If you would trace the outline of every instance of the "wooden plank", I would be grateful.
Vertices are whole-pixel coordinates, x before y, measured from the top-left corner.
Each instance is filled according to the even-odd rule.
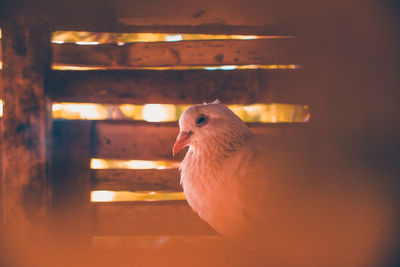
[[[2,246],[4,239],[4,222],[3,209],[4,209],[3,205],[3,201],[4,191],[5,189],[3,185],[4,180],[2,177],[2,171],[0,173],[0,251],[3,247]],[[2,158],[3,144],[3,127],[2,118],[0,118],[0,170],[2,170]],[[0,90],[3,93],[3,89],[1,85]],[[1,99],[3,95],[0,95]]]
[[[91,221],[90,192],[91,179],[90,164],[90,157],[92,121],[54,121],[53,140],[52,170],[53,184],[53,223],[56,234],[62,238],[76,238],[82,242],[89,242]]]
[[[252,65],[256,64],[265,65],[278,65],[299,64],[296,54],[297,43],[295,39],[289,38],[282,39],[233,40],[192,41],[170,42],[136,43],[132,43],[121,46],[116,44],[88,45],[68,44],[53,44],[53,55],[54,63],[58,65],[68,65],[86,67],[102,67],[110,69],[124,69],[146,67],[196,66],[203,65]]]
[[[3,222],[4,224],[3,209],[3,197],[4,193],[3,191],[4,189],[2,175],[2,171],[0,171],[0,244],[1,244],[4,238],[4,227]],[[2,117],[0,117],[0,166],[0,170],[2,170],[2,159],[3,143],[3,126]],[[0,69],[0,99],[3,100],[3,94],[4,90],[3,83],[3,77],[2,69]],[[0,60],[1,64],[3,64],[2,59],[2,40],[0,37]],[[2,245],[0,245],[0,250],[2,247]]]
[[[196,213],[191,210],[186,201],[178,201],[166,203],[147,203],[143,204],[133,203],[120,203],[116,204],[112,203],[95,204],[96,222],[94,229],[94,235],[209,235],[215,233],[205,222],[200,219]]]
[[[154,0],[145,2],[134,0],[92,0],[48,1],[38,4],[14,0],[7,4],[3,5],[0,20],[19,9],[24,9],[40,15],[49,20],[53,29],[66,30],[121,32],[174,32],[231,33],[240,34],[246,33],[255,34],[255,28],[263,32],[281,32],[289,27],[285,22],[290,19],[287,3],[281,1],[243,0],[224,0],[216,2],[211,0],[197,2],[171,1]],[[19,4],[14,2],[24,2]]]
[[[124,159],[159,160],[175,160],[180,161],[185,153],[180,153],[175,157],[173,157],[171,151],[177,135],[179,131],[177,123],[151,123],[127,121],[97,121],[94,130],[93,156],[97,158]],[[302,137],[308,133],[308,129],[307,124],[295,123],[297,124],[264,124],[256,123],[254,124],[247,124],[258,134],[262,134],[276,136],[281,136]]]
[[[112,121],[99,121],[95,123],[94,131],[93,156],[97,158],[133,159],[150,160],[167,159],[174,160],[171,150],[179,131],[176,124],[148,123],[139,123]]]
[[[2,30],[3,54],[3,79],[4,87],[1,94],[4,98],[5,104],[4,108],[3,125],[2,167],[4,227],[6,236],[18,242],[32,238],[36,241],[45,237],[48,229],[48,207],[50,203],[50,192],[46,166],[48,149],[46,144],[48,139],[46,126],[50,116],[49,104],[45,95],[45,85],[47,74],[50,70],[51,52],[49,27],[41,18],[25,16],[19,12],[10,17]]]
[[[269,25],[281,20],[285,15],[286,5],[278,1],[242,0],[221,0],[217,2],[210,0],[206,0],[199,2],[191,2],[190,5],[184,0],[150,0],[145,3],[138,1],[133,2],[130,0],[115,0],[115,10],[118,21],[126,25],[199,25],[213,23],[222,23],[228,25]]]
[[[209,102],[218,98],[225,104],[243,104],[277,102],[307,104],[308,97],[301,93],[303,88],[298,86],[297,81],[302,79],[302,71],[292,70],[287,71],[281,70],[272,71],[260,70],[209,71],[204,70],[178,71],[119,71],[53,71],[51,89],[49,93],[54,101],[65,102],[122,103],[142,104],[151,103],[183,104]]]
[[[56,21],[54,25],[54,30],[67,31],[77,31],[100,32],[123,33],[169,33],[174,34],[178,33],[185,34],[218,34],[241,35],[262,35],[266,36],[277,35],[293,35],[295,32],[283,22],[272,25],[255,26],[243,25],[228,25],[221,23],[214,23],[198,25],[136,25],[113,24],[106,20],[96,24],[84,20],[78,21],[75,19],[61,23]]]
[[[102,170],[93,170],[93,183],[92,188],[95,190],[107,190],[149,191],[165,190],[176,191],[182,191],[182,187],[180,185],[180,177],[177,169],[167,170],[125,170],[106,169]]]

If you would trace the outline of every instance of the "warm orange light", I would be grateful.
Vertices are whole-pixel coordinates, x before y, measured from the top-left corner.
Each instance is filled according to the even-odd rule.
[[[90,165],[91,169],[135,169],[139,170],[152,169],[160,170],[167,169],[174,169],[179,168],[179,162],[173,161],[156,161],[134,160],[124,160],[106,159],[92,158]]]
[[[255,35],[234,35],[212,34],[193,34],[171,33],[118,33],[96,32],[72,31],[57,31],[52,33],[52,43],[72,43],[93,45],[100,44],[119,44],[143,42],[175,42],[184,41],[207,40],[243,40],[266,39],[280,39],[294,38],[296,37],[287,35],[281,36]]]
[[[174,121],[176,120],[176,110],[174,105],[170,105],[166,104],[163,105],[159,104],[147,104],[143,106],[143,118],[145,121],[152,122]]]
[[[103,119],[107,119],[107,108],[102,105],[98,104],[82,103],[55,103],[52,107],[53,114],[53,118],[57,119],[57,118],[80,119],[99,120]]]
[[[56,63],[53,63],[52,68],[54,70],[74,70],[78,71],[93,70],[104,70],[108,68],[102,67],[97,67],[85,66],[67,65],[60,65]]]
[[[92,191],[91,194],[91,202],[108,202],[113,201],[114,197],[114,192],[112,191],[102,190],[98,190],[96,191]]]
[[[0,117],[4,116],[3,115],[3,108],[4,104],[3,106],[3,100],[0,100]]]
[[[128,67],[124,66],[123,69],[142,70],[161,70],[159,71],[168,70],[208,70],[212,71],[217,70],[222,70],[229,71],[233,70],[254,69],[282,70],[291,70],[300,69],[302,66],[294,64],[278,65],[266,65],[252,64],[250,65],[205,65],[183,66],[179,66],[157,67],[151,67],[141,66],[137,67],[131,66],[133,67]],[[87,66],[65,65],[61,65],[54,63],[51,69],[58,70],[94,70],[115,69],[112,67],[97,67]]]
[[[74,43],[77,43],[75,44],[82,45],[99,45],[100,43],[96,41],[78,41]]]
[[[177,192],[155,191],[118,191],[100,190],[96,190],[91,192],[91,202],[118,202],[141,201],[167,201],[186,200],[185,196],[183,192]]]
[[[133,105],[129,104],[115,105],[107,104],[53,103],[53,118],[58,119],[89,119],[93,120],[116,119],[121,119],[157,122],[178,121],[180,116],[190,105],[151,104],[143,105]],[[311,116],[308,105],[297,105],[274,103],[270,104],[234,105],[227,105],[231,110],[245,122],[279,123],[284,122],[307,122]]]

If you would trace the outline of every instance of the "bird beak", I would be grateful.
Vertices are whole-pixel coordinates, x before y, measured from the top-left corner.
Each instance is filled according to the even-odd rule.
[[[190,136],[191,136],[192,132],[188,132],[180,131],[178,135],[175,143],[173,147],[172,153],[174,157],[180,150],[181,150],[188,145],[188,141]]]

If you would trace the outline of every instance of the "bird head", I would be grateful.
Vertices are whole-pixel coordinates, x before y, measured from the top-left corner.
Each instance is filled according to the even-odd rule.
[[[186,146],[188,146],[194,149],[199,149],[207,147],[215,147],[222,142],[230,142],[229,138],[234,138],[241,135],[251,133],[245,123],[228,108],[224,105],[220,104],[219,101],[214,101],[213,103],[196,105],[190,107],[180,116],[179,123],[180,131],[173,147],[173,155],[174,155]]]

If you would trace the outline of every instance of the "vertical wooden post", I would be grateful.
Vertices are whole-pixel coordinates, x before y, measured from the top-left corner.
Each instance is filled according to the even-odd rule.
[[[47,174],[47,120],[51,119],[49,106],[45,94],[46,77],[50,69],[51,57],[51,33],[47,24],[42,19],[35,17],[29,17],[23,14],[18,14],[6,22],[3,29],[3,77],[4,89],[1,94],[4,98],[4,114],[2,122],[3,130],[2,161],[2,185],[4,228],[6,237],[16,239],[23,237],[24,239],[42,236],[46,233],[48,218],[48,208],[50,196],[49,185]]]
[[[3,221],[4,223],[3,216],[3,181],[1,171],[0,172],[0,251],[2,248],[2,243],[4,236],[4,228]],[[0,119],[0,170],[2,170],[2,151],[1,153],[3,146],[3,129],[2,116]],[[0,92],[4,91],[3,90],[2,77],[0,77]],[[3,95],[1,93],[0,95],[0,99],[3,99]]]
[[[52,221],[57,239],[62,240],[64,244],[68,244],[75,248],[80,245],[86,248],[90,243],[91,232],[90,228],[92,215],[90,203],[91,169],[90,171],[92,121],[54,121],[53,129],[52,160],[52,169],[51,173],[53,184],[53,208],[52,213],[53,217]]]

